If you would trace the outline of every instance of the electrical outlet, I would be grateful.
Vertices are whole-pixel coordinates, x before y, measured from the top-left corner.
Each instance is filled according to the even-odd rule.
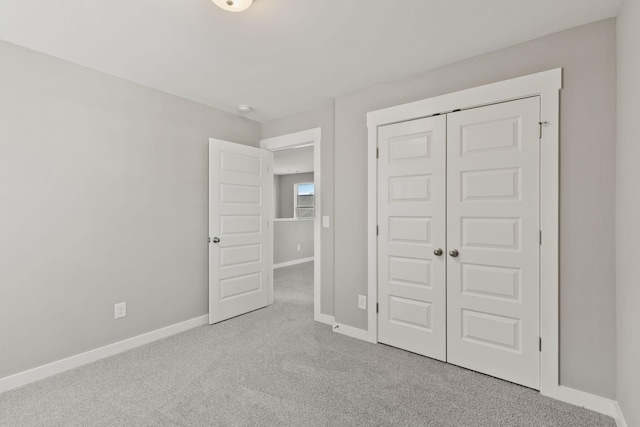
[[[127,313],[126,312],[126,302],[121,302],[123,303],[118,303],[114,305],[115,311],[115,319],[126,317]]]
[[[358,295],[358,308],[362,309],[366,309],[367,307],[367,297],[363,295]]]
[[[297,251],[300,251],[301,250],[301,246],[299,243],[297,246]]]

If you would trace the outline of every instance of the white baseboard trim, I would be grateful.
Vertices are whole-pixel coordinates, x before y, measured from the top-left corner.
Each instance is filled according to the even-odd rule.
[[[606,398],[588,393],[564,386],[558,386],[558,400],[588,409],[612,417],[618,421],[619,414],[616,401]]]
[[[314,256],[310,257],[294,260],[281,263],[272,265],[274,269],[276,269],[280,268],[294,265],[308,262],[313,261],[314,261]]]
[[[615,406],[615,409],[617,413],[618,414],[614,417],[616,422],[617,427],[628,427],[628,425],[624,417],[622,410],[619,405],[617,401],[614,402]]]
[[[376,343],[373,339],[372,341],[368,331],[346,325],[334,322],[332,326],[333,332],[337,333],[368,342],[372,343]]]
[[[0,393],[70,370],[96,361],[167,337],[209,323],[208,315],[198,317],[133,337],[60,360],[0,379]]]
[[[333,325],[335,321],[335,317],[334,316],[322,313],[320,313],[315,315],[314,319],[317,323],[318,322],[332,326]]]

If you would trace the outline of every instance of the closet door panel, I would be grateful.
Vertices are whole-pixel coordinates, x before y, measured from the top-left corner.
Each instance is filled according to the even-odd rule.
[[[446,360],[446,310],[445,255],[434,255],[434,250],[445,247],[446,171],[446,120],[443,116],[384,126],[379,129],[378,140],[379,157],[378,162],[378,299],[379,306],[378,323],[378,338],[380,342],[441,360]]]
[[[448,362],[534,388],[539,388],[539,142],[539,96],[450,114],[447,118],[447,227],[448,251],[458,251],[458,256],[447,255],[447,348]]]

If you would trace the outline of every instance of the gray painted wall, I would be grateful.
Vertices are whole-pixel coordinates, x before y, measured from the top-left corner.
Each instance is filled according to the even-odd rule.
[[[314,220],[288,220],[280,221],[276,220],[274,223],[274,264],[278,264],[314,256]],[[297,245],[300,245],[300,251],[297,250]]]
[[[336,103],[264,124],[260,135],[260,124],[2,42],[0,55],[10,67],[0,67],[0,202],[2,218],[0,231],[0,334],[4,351],[0,353],[0,377],[207,313],[207,245],[203,239],[207,229],[207,138],[211,136],[257,146],[258,137],[266,138],[322,126],[322,215],[331,216],[331,228],[322,230],[322,313],[335,314],[339,322],[366,329],[365,313],[357,308],[357,293],[366,294],[366,112],[555,67],[566,69],[562,95],[561,170],[561,384],[610,398],[615,396],[616,350],[613,227],[615,148],[615,20],[607,20],[560,33],[336,99]],[[627,0],[620,17],[620,111],[618,161],[618,398],[631,425],[638,423],[638,373],[635,361],[640,357],[633,326],[638,324],[638,265],[633,258],[639,208],[636,191],[638,147],[633,141],[638,113],[638,1]],[[113,321],[113,303],[128,301],[129,317]],[[334,217],[334,166],[336,184]]]
[[[329,216],[331,223],[329,228],[322,228],[321,235],[322,280],[321,289],[321,313],[333,315],[334,309],[334,180],[334,108],[331,104],[294,115],[286,118],[265,123],[262,126],[262,139],[278,136],[318,127],[322,128],[321,145],[321,202],[322,216]]]
[[[313,257],[314,253],[314,231],[313,227],[314,223],[312,220],[292,220],[288,221],[274,221],[274,264],[278,264],[304,258]],[[294,185],[300,183],[314,182],[314,172],[306,173],[283,175],[277,176],[278,194],[277,204],[278,218],[293,218],[294,214]],[[297,249],[297,245],[301,246],[300,252]]]
[[[208,313],[208,207],[208,137],[214,137],[258,146],[261,124],[0,41],[0,191],[0,373],[2,377]],[[127,301],[128,317],[114,321],[114,303]]]
[[[640,151],[638,119],[640,115],[640,29],[640,0],[626,0],[618,17],[617,39],[618,43],[618,134],[617,157],[616,220],[617,323],[617,399],[629,426],[640,426],[640,367],[640,334],[637,329],[640,324],[640,252],[638,244],[640,240],[640,193],[637,188],[640,177]]]
[[[564,86],[561,96],[561,120],[560,305],[560,366],[561,384],[608,398],[615,398],[616,361],[614,229],[616,109],[616,48],[615,19],[610,19],[555,34],[529,42],[460,62],[399,81],[377,86],[335,99],[335,321],[366,330],[366,312],[357,308],[357,294],[367,294],[367,141],[366,112],[558,67],[564,67]]]
[[[277,207],[278,213],[277,218],[294,218],[294,185],[300,183],[314,182],[314,172],[309,173],[305,173],[284,175],[280,175],[278,181],[278,194]]]

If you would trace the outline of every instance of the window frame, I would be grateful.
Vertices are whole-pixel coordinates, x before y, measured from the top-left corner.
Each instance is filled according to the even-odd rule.
[[[293,218],[299,220],[314,220],[316,216],[315,182],[301,182],[299,183],[295,183],[294,186],[293,214]],[[309,185],[313,186],[313,191],[314,201],[313,206],[306,206],[303,208],[313,208],[313,216],[306,218],[300,218],[298,215],[298,189],[300,185]]]

